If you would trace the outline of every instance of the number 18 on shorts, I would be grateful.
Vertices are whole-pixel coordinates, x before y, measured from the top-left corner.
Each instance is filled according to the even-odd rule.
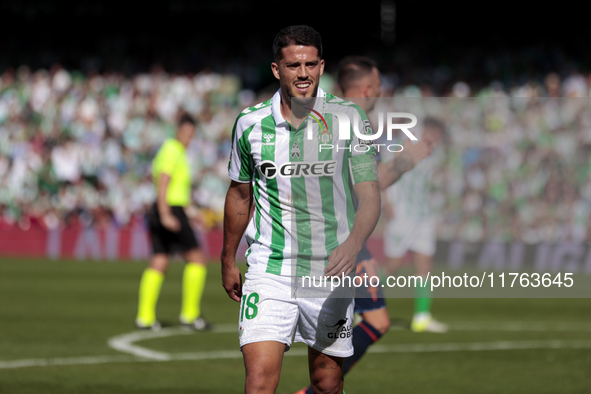
[[[309,346],[325,354],[340,357],[347,357],[353,354],[352,337],[353,309],[353,292],[350,297],[306,298],[292,297],[292,282],[290,277],[269,274],[265,275],[257,274],[255,278],[247,277],[243,287],[243,292],[239,312],[239,338],[241,347],[250,343],[265,341],[277,341],[286,345],[286,351],[290,348],[293,337],[296,342],[304,342]]]

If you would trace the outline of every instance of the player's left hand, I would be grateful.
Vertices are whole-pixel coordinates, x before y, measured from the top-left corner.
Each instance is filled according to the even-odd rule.
[[[359,251],[352,242],[345,241],[345,242],[334,249],[329,256],[328,260],[328,264],[325,268],[325,276],[339,276],[343,274],[346,276],[350,274],[354,270],[358,253]]]
[[[407,171],[413,168],[422,160],[427,157],[431,154],[434,147],[434,144],[431,139],[424,138],[416,143],[412,143],[410,140],[405,143],[403,152],[406,152],[409,156],[410,159],[409,164],[409,168],[406,169]]]

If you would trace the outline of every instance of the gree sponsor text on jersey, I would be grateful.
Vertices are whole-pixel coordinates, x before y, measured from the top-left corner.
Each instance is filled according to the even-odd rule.
[[[279,166],[274,162],[269,160],[261,162],[257,169],[261,175],[268,179],[273,179],[278,175],[285,178],[310,177],[331,176],[335,175],[337,160],[311,162],[288,162],[284,163]]]

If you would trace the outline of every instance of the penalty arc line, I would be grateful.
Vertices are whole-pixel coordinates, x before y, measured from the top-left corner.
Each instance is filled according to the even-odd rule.
[[[368,349],[368,353],[412,353],[435,352],[478,351],[545,349],[591,349],[591,341],[580,341],[548,340],[544,341],[503,341],[491,342],[457,343],[412,344],[402,345],[377,345]],[[242,353],[238,350],[230,351],[217,351],[169,354],[167,359],[149,359],[140,357],[124,355],[117,355],[40,359],[30,359],[6,361],[0,361],[0,369],[10,369],[28,367],[36,367],[75,365],[86,365],[107,363],[138,362],[162,362],[186,360],[195,360],[237,359],[242,358]],[[289,356],[306,356],[308,353],[307,349],[292,349],[284,355]]]
[[[151,339],[168,337],[178,335],[186,335],[195,333],[191,331],[182,329],[178,328],[166,328],[159,331],[135,331],[113,337],[108,340],[108,345],[114,349],[143,359],[147,359],[165,361],[170,360],[172,356],[168,353],[152,350],[135,344],[135,342]],[[508,322],[493,324],[488,324],[465,322],[457,322],[450,327],[454,330],[465,331],[479,330],[477,331],[544,331],[542,332],[554,331],[558,332],[565,331],[569,332],[576,331],[591,331],[591,325],[562,323],[543,323]],[[236,324],[223,324],[214,326],[213,333],[236,333]],[[392,326],[390,330],[404,330],[405,328]]]

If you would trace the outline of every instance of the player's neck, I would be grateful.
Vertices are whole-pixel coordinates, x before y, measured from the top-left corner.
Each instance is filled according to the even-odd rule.
[[[303,111],[301,107],[296,105],[295,111],[291,111],[293,110],[291,98],[286,91],[282,89],[280,99],[281,97],[280,106],[281,114],[286,121],[294,127],[298,128],[308,115],[308,111]],[[310,104],[313,108],[314,103]],[[315,94],[314,99],[317,97]]]
[[[282,89],[281,92],[280,103],[280,107],[281,113],[283,117],[288,123],[292,123],[291,99],[285,90]]]
[[[366,106],[367,102],[366,98],[360,90],[348,90],[350,91],[343,92],[343,98],[344,98],[358,105],[364,112],[368,112]]]

